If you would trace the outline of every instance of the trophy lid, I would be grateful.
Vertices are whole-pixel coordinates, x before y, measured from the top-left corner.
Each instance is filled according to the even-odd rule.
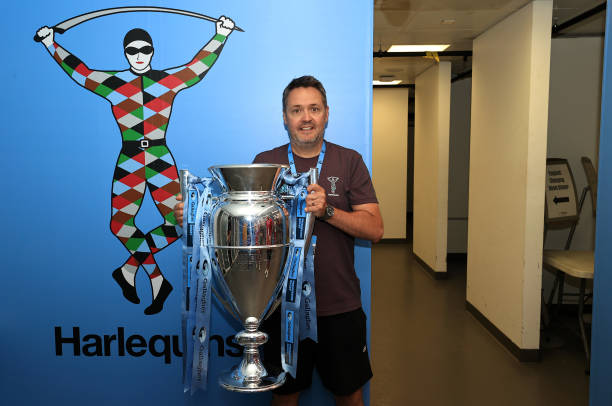
[[[213,176],[222,186],[226,192],[273,192],[277,184],[278,179],[288,169],[288,165],[270,164],[245,164],[243,165],[219,165],[210,167],[209,170]]]

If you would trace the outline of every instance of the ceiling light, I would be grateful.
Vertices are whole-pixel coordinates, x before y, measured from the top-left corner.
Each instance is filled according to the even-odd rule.
[[[443,51],[451,45],[447,44],[445,45],[392,45],[388,50],[388,52],[439,52]]]
[[[384,81],[374,80],[373,83],[373,85],[396,85],[401,83],[402,81],[402,80]]]

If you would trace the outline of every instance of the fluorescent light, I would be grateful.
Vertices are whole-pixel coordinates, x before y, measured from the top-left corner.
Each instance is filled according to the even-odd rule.
[[[373,83],[373,85],[396,85],[402,82],[401,80],[385,81],[374,80]]]
[[[388,50],[388,52],[439,52],[443,51],[451,45],[447,44],[445,45],[392,45]]]

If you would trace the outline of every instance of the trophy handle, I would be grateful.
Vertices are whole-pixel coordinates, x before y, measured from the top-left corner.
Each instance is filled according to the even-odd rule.
[[[310,180],[310,184],[314,184],[318,182],[318,175],[319,177],[318,169],[316,168],[310,168],[309,173]]]
[[[185,169],[181,169],[179,172],[180,186],[181,191],[182,201],[185,202],[187,197],[188,182],[189,180],[190,174],[189,170]]]

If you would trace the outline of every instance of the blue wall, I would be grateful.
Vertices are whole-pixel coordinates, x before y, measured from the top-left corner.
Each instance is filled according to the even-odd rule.
[[[610,115],[612,104],[612,40],[610,35],[606,35],[604,61],[602,93],[601,120],[598,178],[598,195],[597,208],[595,266],[593,311],[591,373],[590,390],[590,406],[612,405],[612,386],[610,382],[612,375],[612,302],[612,254],[610,243],[612,239],[612,123]],[[610,34],[612,27],[612,13],[608,7],[606,26],[606,33]]]
[[[138,306],[124,300],[110,273],[127,259],[127,252],[109,230],[111,179],[122,140],[108,102],[75,84],[54,62],[42,45],[31,40],[37,29],[89,11],[120,6],[133,6],[133,2],[68,0],[60,2],[38,2],[25,8],[15,1],[2,5],[4,21],[0,29],[5,40],[2,101],[4,132],[3,186],[8,194],[2,205],[4,217],[0,338],[0,390],[5,404],[35,405],[40,404],[137,405],[176,404],[211,405],[268,404],[270,394],[244,395],[225,392],[216,385],[216,375],[239,360],[227,354],[211,357],[210,391],[192,396],[182,394],[181,358],[171,354],[169,363],[148,351],[143,356],[119,356],[113,343],[110,356],[75,356],[71,345],[62,345],[63,356],[56,355],[55,327],[60,327],[62,336],[71,336],[77,326],[81,335],[116,335],[121,327],[126,336],[139,335],[148,340],[159,334],[153,353],[161,351],[164,337],[180,336],[180,243],[175,243],[157,255],[158,263],[175,289],[160,314],[145,317],[142,310],[150,304],[150,289],[144,271],[138,272],[136,285],[142,301]],[[150,1],[142,5],[183,9],[214,16],[227,15],[246,31],[232,33],[217,63],[201,83],[180,93],[176,98],[166,138],[178,165],[203,176],[210,165],[250,162],[256,153],[288,141],[281,119],[281,91],[292,78],[311,73],[326,85],[331,114],[326,139],[358,150],[369,165],[371,157],[372,2],[312,0],[307,4],[276,0],[263,2],[227,1]],[[214,24],[187,17],[157,13],[129,13],[92,20],[56,36],[56,41],[95,69],[122,70],[128,67],[123,55],[122,40],[129,28],[142,27],[151,34],[155,47],[152,67],[159,70],[186,63],[214,34]],[[366,312],[370,310],[370,251],[360,247],[356,256]],[[137,226],[148,230],[161,221],[151,198],[147,195],[137,218]],[[330,405],[334,402],[318,385],[302,399],[305,405]],[[212,333],[226,337],[236,331],[221,314],[213,314]]]

